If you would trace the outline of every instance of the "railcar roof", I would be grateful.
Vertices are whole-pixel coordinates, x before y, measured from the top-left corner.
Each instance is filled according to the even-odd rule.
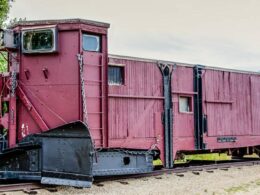
[[[108,23],[94,21],[90,20],[76,18],[74,19],[66,19],[44,20],[39,20],[23,21],[19,21],[10,27],[13,27],[11,28],[18,26],[26,26],[41,25],[45,25],[62,24],[70,24],[79,23],[83,24],[92,25],[99,27],[103,27],[108,28],[110,27],[110,24]]]
[[[109,28],[111,24],[107,23],[90,20],[89,20],[77,18],[73,19],[65,19],[45,20],[39,20],[23,21],[19,21],[10,27],[13,28],[17,26],[24,26],[43,25],[64,24],[76,24],[80,23],[82,24],[93,25],[99,27]],[[129,56],[111,54],[110,53],[109,57],[114,58],[139,61],[157,63],[158,61],[163,63],[174,64],[181,66],[186,66],[193,67],[199,64],[193,64],[185,63],[170,61],[154,59],[144,58]],[[260,72],[250,71],[241,70],[233,69],[218,67],[209,66],[201,65],[203,66],[207,69],[211,69],[216,70],[233,72],[249,74],[255,74],[260,75]]]
[[[260,75],[260,72],[252,71],[241,70],[226,68],[210,66],[198,64],[183,63],[174,61],[169,61],[156,59],[144,58],[130,56],[120,55],[113,54],[109,54],[110,59],[111,58],[118,59],[131,60],[145,62],[157,63],[159,62],[169,64],[175,64],[178,66],[195,67],[193,66],[199,65],[205,67],[205,69],[217,70],[222,71],[232,72],[239,73],[249,74]]]

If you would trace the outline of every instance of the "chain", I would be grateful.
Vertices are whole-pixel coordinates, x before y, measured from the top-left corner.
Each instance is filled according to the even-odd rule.
[[[14,71],[12,71],[11,74],[11,96],[14,96],[15,94],[15,90],[17,86],[16,74],[18,74]]]
[[[88,123],[87,105],[86,99],[85,88],[84,80],[83,69],[83,64],[84,66],[83,59],[83,55],[81,54],[77,54],[78,61],[79,63],[80,73],[80,77],[81,93],[82,99],[83,115],[83,121],[87,127],[87,128],[90,134],[91,140],[91,141],[93,145],[94,153],[93,151],[94,157],[96,160],[97,162],[97,153],[95,147],[95,143],[93,139],[93,135],[92,137],[91,133]]]
[[[84,80],[83,69],[83,55],[81,54],[77,54],[80,70],[80,76],[81,92],[82,99],[83,115],[83,121],[87,126],[88,128],[89,126],[88,127],[88,122],[87,105],[86,99],[85,88]]]

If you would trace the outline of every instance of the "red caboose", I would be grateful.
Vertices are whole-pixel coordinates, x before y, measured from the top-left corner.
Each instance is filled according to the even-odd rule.
[[[153,171],[152,162],[154,158],[161,158],[166,168],[172,168],[178,154],[189,152],[196,152],[229,150],[236,155],[257,152],[260,144],[260,73],[247,72],[172,62],[154,60],[112,55],[108,57],[107,46],[107,36],[108,24],[86,20],[73,19],[68,20],[28,21],[18,23],[8,30],[4,31],[4,47],[2,51],[8,51],[8,72],[1,74],[0,84],[1,90],[1,107],[9,107],[0,115],[1,133],[0,176],[4,179],[31,179],[39,180],[43,183],[90,187],[93,176],[97,176],[141,173]]]

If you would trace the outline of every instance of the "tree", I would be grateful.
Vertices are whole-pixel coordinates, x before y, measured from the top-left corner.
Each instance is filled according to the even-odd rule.
[[[26,17],[24,18],[16,18],[10,19],[8,23],[6,25],[7,28],[9,28],[13,26],[14,25],[19,22],[23,22],[26,21]]]
[[[0,51],[0,74],[2,72],[6,72],[7,70],[7,61],[6,60],[7,56],[7,52]]]
[[[0,27],[3,28],[3,25],[5,21],[7,18],[10,6],[9,1],[10,0],[0,0]]]
[[[11,1],[8,0],[0,0],[0,28],[3,28],[4,27],[4,23],[6,20],[7,19],[10,6],[9,2]],[[7,53],[5,52],[1,52],[0,57],[0,72],[3,72],[7,70],[7,63],[5,59],[7,57]]]

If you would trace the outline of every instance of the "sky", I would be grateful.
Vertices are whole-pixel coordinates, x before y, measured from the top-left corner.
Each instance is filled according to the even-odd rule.
[[[115,54],[180,62],[213,66],[253,71],[260,71],[260,0],[127,0],[75,0],[71,1],[57,0],[15,0],[12,4],[9,15],[9,19],[16,18],[25,18],[29,20],[51,19],[80,18],[110,23],[109,36],[108,40],[109,54]]]

